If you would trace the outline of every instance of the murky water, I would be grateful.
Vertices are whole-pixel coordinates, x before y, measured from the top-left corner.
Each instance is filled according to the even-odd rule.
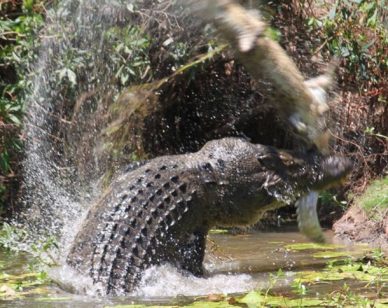
[[[255,290],[265,290],[271,288],[271,292],[296,296],[292,292],[292,282],[299,271],[313,269],[322,269],[329,259],[314,256],[318,250],[312,249],[297,250],[292,248],[297,243],[307,242],[298,232],[269,232],[237,235],[223,234],[210,234],[209,239],[205,265],[208,273],[206,278],[199,278],[179,272],[171,266],[167,265],[147,270],[139,287],[132,295],[124,298],[100,298],[71,293],[65,290],[69,287],[69,279],[56,274],[55,280],[47,286],[28,286],[24,289],[25,295],[18,299],[17,295],[7,300],[0,301],[0,307],[104,307],[108,305],[130,304],[135,303],[156,304],[186,304],[192,302],[199,296],[206,296],[210,294],[238,294]],[[13,278],[6,279],[5,273],[9,275],[19,275],[29,272],[28,268],[31,261],[25,254],[16,256],[0,251],[2,277],[0,281],[0,288]],[[310,296],[327,293],[342,287],[343,281],[318,284],[308,289]],[[365,247],[343,247],[334,249],[338,254],[359,256],[365,253]],[[355,291],[361,294],[368,294],[369,288],[365,288],[366,282],[347,281]],[[275,279],[275,275],[280,268],[284,274]],[[330,232],[325,235],[330,238]],[[78,280],[78,285],[83,284]]]

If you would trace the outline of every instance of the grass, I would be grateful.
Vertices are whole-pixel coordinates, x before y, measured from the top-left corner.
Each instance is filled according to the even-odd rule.
[[[376,180],[371,183],[363,194],[355,199],[355,203],[365,211],[370,218],[379,219],[384,217],[388,210],[388,177],[384,177]]]

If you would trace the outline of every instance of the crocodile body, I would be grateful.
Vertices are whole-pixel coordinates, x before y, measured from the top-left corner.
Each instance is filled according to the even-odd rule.
[[[325,158],[317,154],[301,154],[277,150],[271,147],[253,144],[237,138],[226,138],[209,142],[198,152],[190,154],[159,157],[133,167],[119,175],[101,199],[91,208],[67,258],[68,263],[80,272],[91,276],[95,284],[99,285],[101,293],[110,294],[123,294],[133,290],[143,271],[149,266],[168,262],[195,275],[203,275],[202,261],[204,257],[206,236],[210,228],[216,226],[245,226],[257,222],[265,211],[293,202],[311,189],[318,190],[346,175],[349,170],[349,163],[345,158],[331,157]]]

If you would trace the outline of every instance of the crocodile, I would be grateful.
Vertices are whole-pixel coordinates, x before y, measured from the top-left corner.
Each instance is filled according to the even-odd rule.
[[[254,144],[240,138],[226,138],[208,142],[196,153],[158,157],[132,166],[119,175],[100,199],[89,211],[67,257],[67,263],[81,273],[90,276],[101,294],[120,295],[133,291],[144,270],[152,265],[170,263],[197,276],[203,275],[203,263],[207,233],[213,226],[246,226],[257,222],[265,212],[293,202],[311,190],[318,191],[343,179],[350,170],[351,164],[347,158],[334,156],[323,156],[317,152],[303,153],[280,150],[269,146]]]

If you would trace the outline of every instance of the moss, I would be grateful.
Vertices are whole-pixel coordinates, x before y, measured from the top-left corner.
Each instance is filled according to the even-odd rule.
[[[295,278],[295,283],[310,283],[308,284],[320,283],[323,281],[334,281],[350,279],[372,283],[374,283],[378,281],[385,284],[388,280],[388,269],[382,267],[376,266],[369,264],[364,264],[360,262],[353,262],[355,263],[340,265],[332,266],[328,266],[322,271],[308,271],[298,272],[296,280]]]
[[[345,257],[349,256],[349,252],[347,251],[322,251],[320,252],[314,253],[313,256],[315,258],[320,258],[325,259],[334,258]]]
[[[12,300],[24,298],[28,296],[35,295],[46,295],[50,292],[47,286],[50,281],[45,273],[29,273],[17,275],[9,275],[5,273],[0,273],[0,301],[5,300]]]
[[[311,243],[296,243],[294,244],[289,244],[285,246],[285,248],[294,251],[314,250],[332,250],[337,249],[342,247],[338,245],[327,244]]]
[[[378,219],[383,218],[388,210],[388,177],[387,177],[373,181],[362,195],[356,198],[355,203],[360,207],[367,213],[370,218]]]

